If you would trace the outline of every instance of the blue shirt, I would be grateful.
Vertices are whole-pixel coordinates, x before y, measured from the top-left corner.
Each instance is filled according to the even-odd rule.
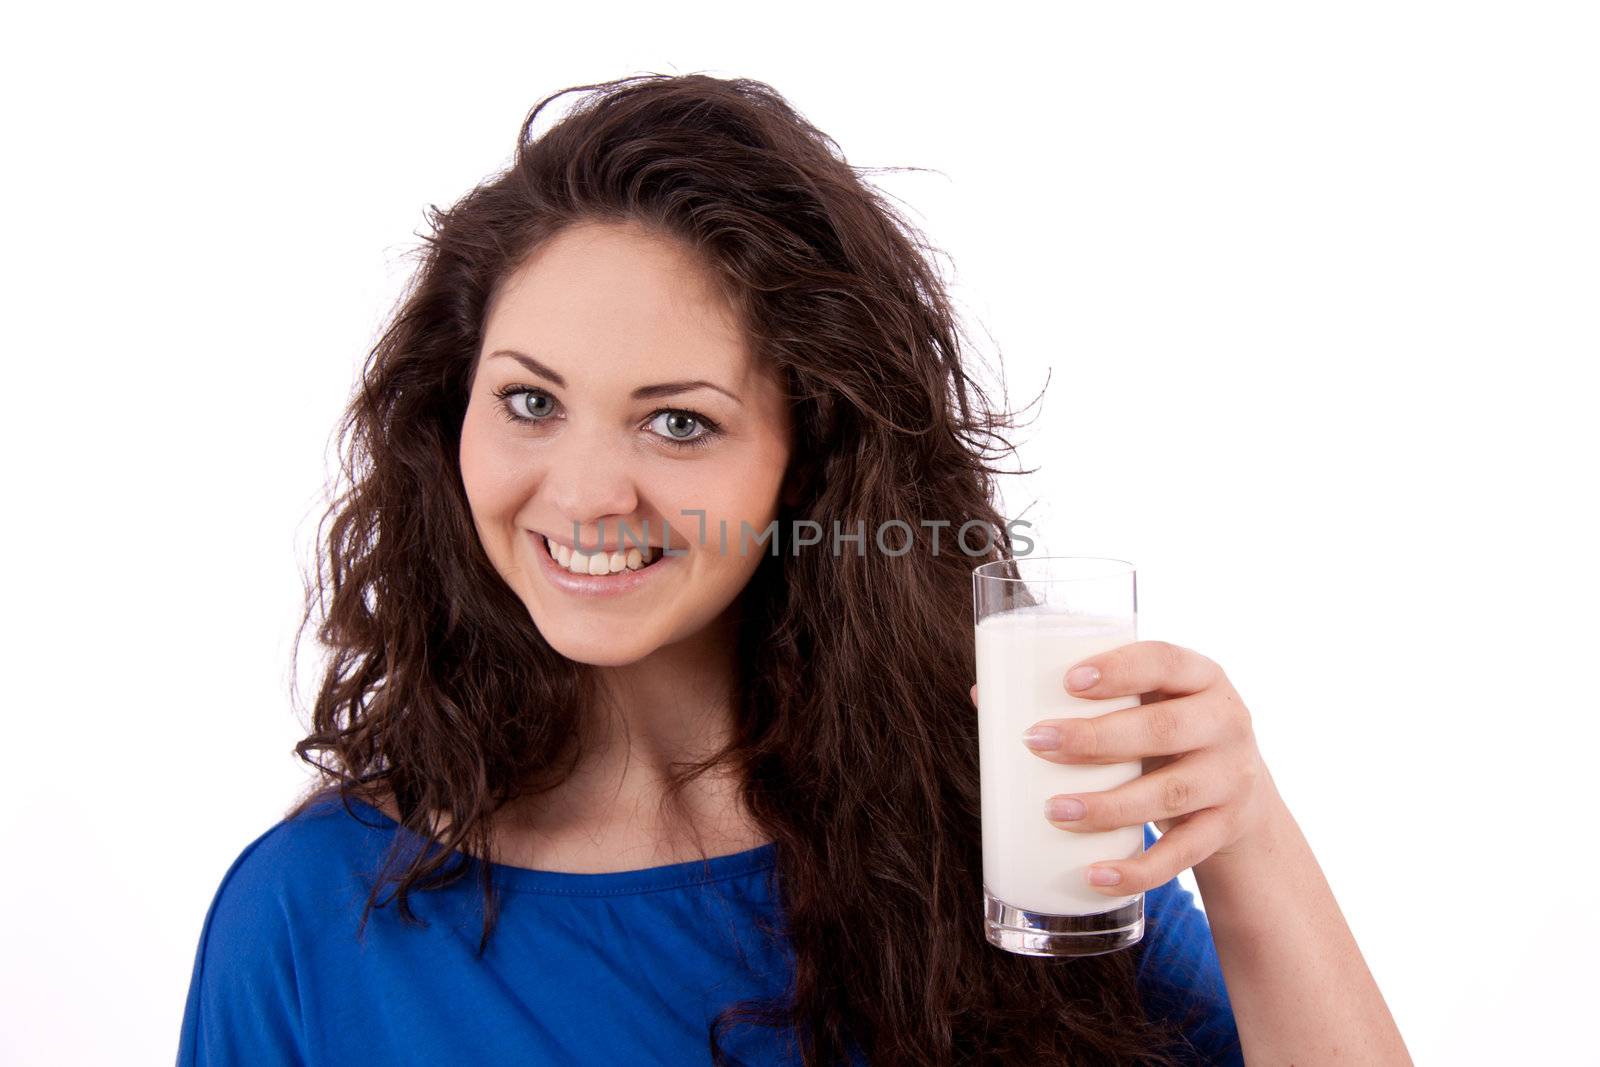
[[[659,1064],[668,1067],[710,1062],[707,1026],[722,1007],[740,999],[780,995],[786,988],[793,958],[774,949],[755,922],[781,922],[771,882],[778,847],[773,842],[739,853],[633,871],[583,874],[491,865],[501,891],[499,919],[481,959],[474,956],[481,930],[481,893],[474,870],[445,889],[413,892],[408,899],[427,928],[402,924],[393,904],[371,911],[361,943],[354,936],[370,876],[401,826],[373,805],[351,798],[355,819],[335,795],[269,829],[244,848],[223,877],[205,917],[188,992],[177,1058],[180,1067],[214,1064]],[[1234,1021],[1205,916],[1175,879],[1146,894],[1146,924],[1138,980],[1152,1012],[1202,1011],[1201,1022],[1184,1031],[1209,1062],[1241,1063]],[[736,1064],[800,1064],[786,1031],[745,1024],[724,1028],[720,1040]]]

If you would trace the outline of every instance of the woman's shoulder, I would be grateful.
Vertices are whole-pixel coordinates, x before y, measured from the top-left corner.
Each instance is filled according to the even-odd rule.
[[[369,805],[353,798],[348,803],[336,794],[318,793],[298,803],[293,810],[246,842],[235,854],[218,885],[213,908],[235,919],[265,920],[294,914],[296,901],[325,899],[330,888],[347,882],[351,874],[381,859],[390,833],[384,819]]]
[[[348,806],[337,796],[313,795],[242,845],[220,877],[203,920],[194,959],[178,1062],[289,1062],[303,1059],[303,1035],[299,995],[302,965],[315,956],[310,946],[344,943],[341,938],[327,936],[332,925],[349,926],[349,909],[343,905],[365,895],[358,874],[382,855],[389,834],[378,815],[354,801]]]
[[[276,860],[289,861],[308,860],[325,855],[330,849],[337,853],[375,843],[378,838],[386,836],[395,824],[374,800],[353,795],[346,797],[331,789],[323,789],[301,799],[282,817],[252,842],[245,851],[257,850]]]
[[[1141,979],[1158,981],[1165,979],[1187,986],[1199,971],[1203,975],[1215,966],[1216,958],[1207,917],[1191,892],[1175,877],[1145,893],[1145,934],[1139,969]],[[1150,848],[1159,839],[1148,823],[1145,827],[1146,849]]]
[[[1207,917],[1191,892],[1175,877],[1145,894],[1145,933],[1138,956],[1138,981],[1148,1010],[1179,1022],[1194,1048],[1204,1054],[1205,1062],[1227,1064],[1243,1062],[1236,1024]],[[1145,829],[1147,848],[1157,840],[1148,824]]]

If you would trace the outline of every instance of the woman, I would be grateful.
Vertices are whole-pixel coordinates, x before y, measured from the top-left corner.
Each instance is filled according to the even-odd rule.
[[[187,1007],[179,1062],[1000,1063],[1239,1062],[1406,1062],[1406,1051],[1326,885],[1260,761],[1243,705],[1216,663],[1180,647],[1145,640],[1095,657],[1087,697],[1142,693],[1146,703],[1091,722],[1062,722],[1045,760],[1145,758],[1148,775],[1113,792],[1088,795],[1062,833],[1155,822],[1167,833],[1140,859],[1105,863],[1107,895],[1149,890],[1146,939],[1129,951],[1056,962],[997,951],[983,936],[970,570],[1012,548],[992,496],[1006,420],[968,377],[955,319],[923,245],[813,127],[761,82],[645,76],[596,86],[570,115],[535,139],[529,113],[512,167],[433,218],[425,263],[372,356],[348,415],[347,489],[334,504],[319,568],[320,639],[333,651],[298,755],[320,768],[318,787],[233,863],[206,918]],[[999,544],[982,558],[930,544],[939,522],[992,527]],[[877,552],[869,533],[890,519],[910,520],[913,551]],[[1212,929],[1174,877],[1191,865],[1204,895]]]

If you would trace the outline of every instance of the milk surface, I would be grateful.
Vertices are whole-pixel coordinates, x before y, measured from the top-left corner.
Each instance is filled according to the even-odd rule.
[[[988,893],[1005,903],[1030,911],[1068,915],[1100,913],[1133,901],[1137,895],[1110,896],[1086,885],[1086,868],[1093,862],[1137,857],[1143,852],[1143,826],[1089,833],[1058,829],[1045,816],[1045,802],[1051,795],[1112,789],[1141,775],[1141,762],[1060,765],[1028,750],[1021,738],[1028,728],[1043,719],[1093,716],[1140,704],[1138,695],[1095,700],[1073,696],[1065,689],[1065,672],[1079,660],[1137,640],[1135,619],[1067,613],[1044,604],[988,615],[975,626],[979,713],[983,874]]]

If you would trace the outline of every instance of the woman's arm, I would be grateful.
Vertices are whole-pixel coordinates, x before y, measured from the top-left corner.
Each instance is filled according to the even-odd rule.
[[[1230,852],[1219,852],[1193,868],[1226,983],[1246,1061],[1252,1064],[1411,1064],[1409,1053],[1314,855],[1269,775],[1263,774],[1261,836]]]

